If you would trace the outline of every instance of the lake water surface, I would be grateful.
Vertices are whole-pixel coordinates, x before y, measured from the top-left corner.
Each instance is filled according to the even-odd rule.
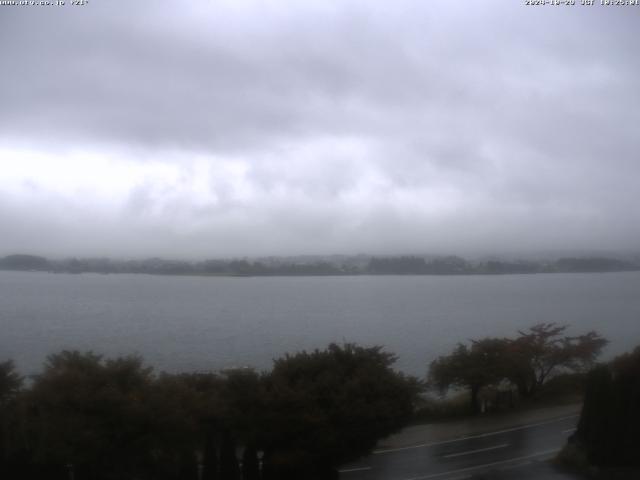
[[[507,275],[503,276],[366,276],[344,277],[262,277],[254,278],[30,273],[0,272],[0,361],[12,357],[23,374],[36,373],[48,354],[64,349],[91,350],[108,355],[139,353],[154,367],[168,371],[209,370],[248,365],[261,369],[270,367],[272,359],[288,352],[325,347],[329,342],[356,342],[363,345],[382,345],[399,356],[396,367],[409,373],[423,376],[430,360],[451,350],[457,342],[485,336],[514,336],[518,330],[542,321],[569,324],[573,334],[595,329],[611,341],[604,354],[607,358],[640,344],[640,273]]]

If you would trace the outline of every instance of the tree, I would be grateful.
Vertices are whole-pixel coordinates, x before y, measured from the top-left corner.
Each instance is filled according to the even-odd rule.
[[[494,338],[472,341],[470,348],[463,344],[459,344],[451,354],[439,357],[431,363],[429,371],[429,383],[437,388],[443,393],[452,386],[468,388],[470,392],[470,405],[472,412],[476,413],[480,411],[478,396],[482,387],[498,383],[506,376],[509,341],[506,339]]]
[[[11,453],[12,447],[12,438],[11,425],[15,424],[16,410],[15,400],[22,387],[23,379],[15,370],[15,364],[10,360],[0,363],[0,477],[7,474],[7,469]]]
[[[617,357],[611,364],[598,366],[589,372],[584,403],[577,430],[571,441],[585,452],[590,463],[599,466],[624,467],[640,467],[640,442],[638,442],[638,433],[640,429],[640,359],[640,347],[637,347],[634,351]]]
[[[4,406],[11,399],[20,391],[23,383],[23,378],[16,372],[14,362],[8,359],[7,361],[0,363],[0,407]]]
[[[367,269],[370,273],[377,274],[425,274],[427,265],[424,258],[408,256],[402,256],[404,257],[380,258],[371,258],[368,265]]]
[[[143,393],[146,427],[144,441],[144,445],[152,454],[146,467],[150,477],[164,479],[196,478],[199,463],[203,468],[203,478],[207,480],[217,478],[217,439],[210,435],[217,432],[218,413],[220,408],[217,397],[220,387],[220,380],[215,374],[180,374],[174,375],[163,373],[152,381]]]
[[[175,444],[182,446],[187,445],[187,450],[195,448],[199,457],[198,461],[203,467],[203,480],[218,480],[220,471],[220,457],[219,452],[221,445],[225,419],[225,407],[226,403],[222,393],[225,388],[225,378],[215,373],[185,373],[174,375],[163,374],[155,384],[154,388],[158,389],[157,402],[158,414],[165,418],[174,418],[163,431],[167,438],[162,443],[166,446]],[[186,440],[176,438],[175,430],[182,431]],[[166,398],[173,398],[173,404],[167,404]],[[171,454],[175,448],[168,448],[166,453]]]
[[[257,478],[258,472],[258,464],[257,453],[258,447],[262,442],[269,427],[264,423],[267,416],[264,377],[248,367],[222,371],[223,383],[220,392],[220,397],[222,404],[221,412],[222,416],[219,426],[221,435],[220,464],[221,478],[231,480],[237,478],[242,478],[246,480]],[[243,452],[241,461],[242,473],[238,464],[237,451],[240,447]]]
[[[107,360],[90,352],[64,351],[48,358],[43,374],[37,377],[27,399],[28,404],[32,406],[29,419],[31,427],[32,462],[51,472],[50,478],[63,477],[66,465],[72,465],[78,477],[98,478],[139,475],[151,462],[153,430],[148,427],[154,423],[149,416],[145,397],[147,388],[151,380],[151,369],[144,367],[139,357],[129,357]]]
[[[516,339],[496,338],[488,338],[472,341],[470,347],[460,343],[451,354],[440,357],[431,363],[429,371],[429,383],[444,392],[452,386],[462,387],[470,390],[471,408],[473,412],[479,412],[478,395],[483,387],[507,380],[517,387],[519,394],[523,397],[533,397],[550,377],[560,371],[584,372],[597,358],[607,341],[593,331],[575,337],[562,335],[568,327],[548,322],[532,326],[528,331],[520,332]]]
[[[49,266],[49,262],[46,258],[32,255],[22,254],[15,254],[0,259],[0,268],[11,270],[46,270]]]
[[[585,371],[590,367],[608,342],[594,331],[574,337],[563,335],[568,327],[556,325],[555,323],[540,323],[532,327],[527,331],[519,331],[520,336],[510,343],[510,356],[508,377],[517,387],[520,394],[525,397],[534,396],[549,378],[558,371]]]
[[[364,348],[351,344],[339,345],[331,344],[327,349],[303,352],[276,360],[272,372],[265,378],[267,400],[265,437],[262,446],[265,451],[265,474],[271,478],[332,478],[337,474],[335,468],[342,463],[355,459],[371,451],[379,439],[401,428],[410,417],[420,388],[417,380],[398,373],[391,368],[396,358],[379,347]]]

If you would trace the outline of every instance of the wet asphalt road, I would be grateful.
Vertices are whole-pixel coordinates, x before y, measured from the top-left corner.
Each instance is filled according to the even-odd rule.
[[[577,414],[566,417],[508,429],[446,441],[378,451],[356,463],[343,466],[340,471],[341,480],[427,480],[500,479],[568,479],[576,477],[556,471],[548,462],[566,442],[568,437],[574,431],[578,418]]]

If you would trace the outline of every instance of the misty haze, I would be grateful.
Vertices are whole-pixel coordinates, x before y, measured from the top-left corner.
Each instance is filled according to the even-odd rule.
[[[0,5],[0,355],[0,478],[70,480],[224,480],[611,479],[638,478],[640,465],[640,189],[639,2],[635,0],[479,2],[343,0],[41,1],[1,0]]]

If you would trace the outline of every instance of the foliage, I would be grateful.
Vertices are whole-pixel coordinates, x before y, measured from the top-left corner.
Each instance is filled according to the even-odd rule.
[[[447,420],[453,420],[467,417],[469,413],[469,400],[465,391],[455,395],[449,395],[445,398],[438,398],[431,395],[423,395],[419,400],[412,418],[412,423],[417,424],[424,424]]]
[[[11,270],[47,270],[49,267],[49,261],[45,258],[38,256],[22,254],[18,254],[14,255],[10,255],[1,259],[0,260],[0,268]]]
[[[382,258],[374,257],[370,259],[367,268],[367,273],[374,274],[423,274],[446,275],[451,274],[474,273],[470,264],[465,260],[459,257],[452,256],[436,258],[427,262],[423,257],[405,256],[399,257],[388,257]]]
[[[610,258],[592,257],[587,258],[562,258],[556,261],[555,264],[556,268],[560,271],[567,272],[613,272],[618,271],[633,270],[637,268],[633,263]]]
[[[479,412],[478,394],[481,388],[491,384],[496,384],[504,377],[508,361],[506,356],[508,351],[508,340],[488,338],[472,342],[470,347],[460,343],[450,355],[440,357],[431,363],[430,367],[429,378],[430,383],[435,386],[443,392],[452,386],[469,388],[471,394],[470,405],[473,412]]]
[[[520,332],[516,339],[488,338],[472,341],[470,347],[460,343],[451,354],[440,357],[431,363],[429,370],[429,383],[443,392],[452,386],[466,388],[470,390],[471,409],[475,412],[479,411],[478,397],[481,389],[490,385],[497,385],[506,381],[515,386],[522,397],[531,397],[537,394],[546,382],[558,373],[577,372],[585,371],[597,358],[607,341],[593,331],[574,337],[563,335],[567,327],[548,322],[532,326],[528,331]]]
[[[560,370],[567,371],[585,371],[595,360],[608,342],[594,331],[574,337],[563,335],[568,326],[559,326],[553,323],[542,323],[531,327],[528,331],[520,332],[520,336],[511,343],[510,368],[507,376],[517,387],[520,394],[526,397],[533,396],[553,374]]]
[[[66,479],[71,476],[91,480],[141,479],[172,480],[201,477],[206,480],[238,480],[241,472],[245,480],[258,479],[262,462],[258,462],[258,450],[264,451],[264,478],[285,478],[289,474],[298,479],[301,472],[330,476],[338,464],[368,452],[379,438],[401,427],[411,416],[418,383],[390,369],[395,357],[377,348],[364,348],[349,344],[311,353],[302,353],[276,360],[272,371],[260,374],[248,368],[217,373],[155,374],[137,356],[108,359],[90,352],[65,351],[49,357],[42,372],[27,389],[20,390],[21,382],[10,362],[0,364],[0,384],[2,388],[0,452],[0,478]],[[240,445],[243,452],[241,465],[237,458]]]
[[[21,389],[23,382],[23,378],[16,372],[14,363],[10,360],[0,363],[0,405],[4,404],[13,398]]]
[[[309,477],[313,472],[321,472],[368,453],[379,439],[401,428],[410,418],[419,388],[418,382],[390,369],[396,357],[378,347],[365,348],[350,344],[342,346],[332,344],[326,350],[300,353],[277,360],[267,382],[269,422],[268,455],[280,479],[289,475],[295,478]]]
[[[640,444],[638,437],[640,426],[640,346],[631,353],[625,354],[617,358],[609,365],[601,365],[591,371],[588,376],[584,404],[577,430],[572,441],[584,450],[590,463],[599,466],[640,467]]]
[[[221,275],[244,276],[266,276],[392,274],[430,275],[483,274],[531,274],[538,273],[640,271],[640,265],[636,259],[631,260],[591,257],[538,261],[509,261],[496,259],[480,262],[472,262],[456,256],[447,256],[428,259],[416,256],[368,257],[361,256],[273,257],[261,260],[233,259],[212,259],[195,262],[157,258],[121,261],[107,258],[72,258],[61,260],[53,260],[31,255],[19,254],[0,258],[0,269],[28,271],[46,271],[76,273],[90,272],[101,273],[142,273],[158,275]]]
[[[72,464],[78,473],[84,477],[95,478],[106,473],[120,474],[126,472],[131,473],[149,463],[152,450],[153,431],[149,427],[149,412],[145,400],[146,390],[151,380],[151,370],[142,366],[141,358],[129,357],[106,361],[91,352],[86,353],[64,351],[48,358],[43,374],[37,377],[27,399],[31,407],[29,419],[33,462],[45,469],[52,465]]]
[[[23,383],[23,378],[16,372],[14,363],[11,360],[0,363],[0,478],[4,478],[4,472],[7,468],[11,454],[15,452],[16,434],[16,417],[17,409],[16,400],[20,393]]]

